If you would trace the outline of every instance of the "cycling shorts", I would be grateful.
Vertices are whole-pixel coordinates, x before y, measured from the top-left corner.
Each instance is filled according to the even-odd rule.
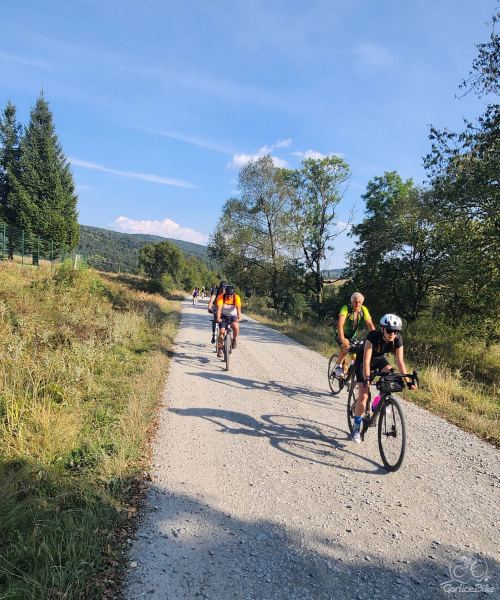
[[[373,357],[370,363],[370,372],[381,370],[390,364],[386,356],[382,356]],[[359,353],[357,356],[355,365],[356,371],[356,381],[359,383],[364,381],[363,370],[363,353]]]
[[[223,328],[229,323],[230,324],[236,321],[237,320],[237,316],[229,316],[223,315],[222,314],[221,319],[220,327]]]

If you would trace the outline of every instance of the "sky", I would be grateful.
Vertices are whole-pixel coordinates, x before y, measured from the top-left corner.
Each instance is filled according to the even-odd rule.
[[[17,106],[18,121],[25,123],[41,89],[53,113],[57,134],[71,165],[77,189],[80,223],[131,233],[149,233],[205,244],[216,225],[226,200],[237,193],[238,170],[250,159],[270,152],[277,165],[298,168],[303,157],[336,154],[348,162],[353,174],[338,210],[339,231],[352,213],[355,223],[363,219],[363,194],[370,179],[392,169],[420,184],[426,180],[421,158],[430,150],[429,125],[459,131],[464,117],[472,119],[480,113],[485,103],[471,94],[459,99],[459,83],[468,73],[476,53],[475,45],[487,40],[497,0],[348,0],[248,0],[244,2],[224,0],[177,2],[165,0],[20,0],[0,3],[0,108],[10,100]],[[342,233],[324,268],[341,268],[355,240]]]

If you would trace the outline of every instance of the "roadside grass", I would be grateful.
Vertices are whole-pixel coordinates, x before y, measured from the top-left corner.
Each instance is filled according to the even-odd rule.
[[[113,569],[120,567],[120,546],[116,537],[134,511],[133,498],[146,467],[145,450],[155,416],[180,312],[179,303],[137,289],[136,280],[105,278],[90,270],[73,270],[71,264],[64,264],[58,269],[24,269],[14,264],[0,263],[0,599],[77,599],[102,597],[105,589],[117,585]]]
[[[453,369],[444,363],[442,357],[433,363],[427,358],[422,364],[418,363],[417,356],[407,358],[406,362],[408,369],[418,368],[421,389],[412,392],[405,390],[402,396],[407,400],[419,405],[464,429],[473,433],[500,448],[500,401],[497,384],[493,383],[484,386],[471,376],[470,356],[477,356],[477,361],[483,360],[485,365],[477,365],[477,374],[482,373],[486,365],[490,365],[492,370],[500,371],[500,359],[497,347],[492,348],[486,359],[484,351],[468,347],[468,361],[466,370]],[[246,314],[299,342],[326,357],[338,352],[338,346],[333,342],[334,338],[331,327],[317,325],[280,316],[271,309],[252,308],[250,304]],[[325,372],[325,387],[327,385]]]

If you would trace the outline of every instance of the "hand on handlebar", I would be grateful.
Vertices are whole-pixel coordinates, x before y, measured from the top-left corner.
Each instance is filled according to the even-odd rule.
[[[349,340],[345,338],[342,342],[342,347],[346,349],[348,349],[350,346],[350,342]]]

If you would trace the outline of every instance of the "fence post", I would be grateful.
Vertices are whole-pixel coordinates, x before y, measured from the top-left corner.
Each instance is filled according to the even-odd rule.
[[[38,243],[37,252],[38,256],[37,263],[39,267],[40,265],[40,237],[38,237]]]
[[[25,232],[23,228],[22,233],[21,248],[22,262],[22,266],[24,266],[24,257],[25,239]]]
[[[5,260],[7,257],[7,252],[6,233],[6,223],[4,223],[3,226],[3,253]]]
[[[54,243],[52,239],[51,242],[51,271],[53,267],[54,255]]]

